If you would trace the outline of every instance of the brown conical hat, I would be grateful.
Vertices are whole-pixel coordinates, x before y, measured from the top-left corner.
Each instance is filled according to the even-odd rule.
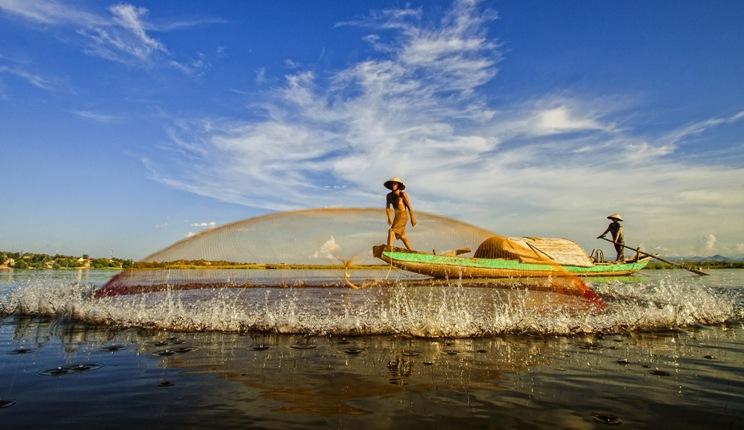
[[[607,218],[612,220],[623,221],[623,220],[620,214],[619,213],[615,213],[607,217]]]
[[[404,190],[406,188],[405,185],[400,178],[397,177],[393,177],[384,183],[385,187],[392,190],[392,183],[396,182],[397,183],[399,184],[399,188],[400,190]]]

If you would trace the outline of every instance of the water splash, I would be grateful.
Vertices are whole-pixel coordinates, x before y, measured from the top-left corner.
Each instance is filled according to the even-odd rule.
[[[707,287],[694,278],[670,275],[651,280],[626,282],[609,281],[593,284],[594,288],[608,306],[601,312],[592,311],[582,299],[553,293],[520,289],[498,289],[466,286],[456,280],[444,285],[429,282],[377,279],[381,286],[356,289],[340,287],[266,288],[210,288],[187,290],[168,288],[157,292],[98,298],[91,297],[96,286],[48,279],[32,280],[9,291],[0,298],[0,313],[6,314],[41,315],[123,327],[138,327],[174,331],[252,332],[348,336],[371,335],[402,335],[426,338],[443,337],[485,337],[505,334],[568,335],[584,333],[618,333],[632,331],[665,330],[702,324],[715,324],[742,317],[740,299],[733,293],[738,290]],[[344,279],[344,270],[334,275]]]

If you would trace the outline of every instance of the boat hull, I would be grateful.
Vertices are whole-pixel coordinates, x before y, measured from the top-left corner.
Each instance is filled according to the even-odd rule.
[[[521,278],[528,277],[532,278],[566,276],[598,277],[609,276],[626,276],[637,272],[645,267],[652,257],[643,258],[633,262],[617,263],[602,263],[589,266],[580,266],[522,263],[516,260],[465,257],[438,255],[415,251],[384,245],[373,246],[373,256],[395,267],[408,271],[437,278]]]

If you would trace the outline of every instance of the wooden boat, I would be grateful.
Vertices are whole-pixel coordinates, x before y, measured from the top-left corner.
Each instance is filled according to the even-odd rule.
[[[486,240],[478,248],[472,258],[461,255],[471,251],[467,249],[440,254],[409,250],[392,246],[378,245],[373,247],[373,256],[391,265],[404,270],[437,278],[535,278],[565,276],[599,277],[606,276],[625,276],[630,275],[644,268],[653,257],[639,255],[623,262],[598,262],[589,257],[579,245],[567,239],[547,238],[512,238],[494,237]]]

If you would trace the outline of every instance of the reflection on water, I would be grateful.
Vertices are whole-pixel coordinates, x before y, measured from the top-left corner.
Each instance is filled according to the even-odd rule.
[[[218,425],[223,428],[268,427],[272,428],[383,427],[453,427],[589,428],[597,416],[614,417],[632,428],[658,428],[660,424],[683,428],[711,426],[738,427],[744,410],[744,396],[738,388],[744,381],[744,341],[741,323],[673,332],[570,336],[505,336],[463,339],[420,339],[397,336],[341,337],[269,334],[179,333],[137,329],[119,330],[43,317],[6,317],[0,326],[1,378],[12,382],[0,390],[0,399],[16,402],[0,412],[3,420],[25,428],[42,428],[54,417],[69,416],[54,427],[69,428],[112,422],[110,428],[128,428],[139,423],[175,428]],[[12,354],[21,346],[28,348],[28,353]]]

